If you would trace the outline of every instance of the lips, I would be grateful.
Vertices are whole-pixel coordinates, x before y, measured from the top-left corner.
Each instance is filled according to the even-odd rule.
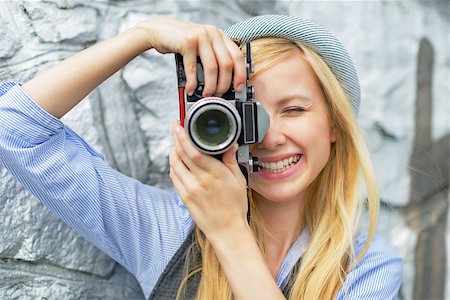
[[[298,171],[304,163],[304,153],[296,153],[294,154],[289,154],[279,155],[272,157],[267,157],[261,158],[260,163],[259,163],[261,167],[257,174],[260,177],[267,180],[272,180],[283,179],[290,176]]]
[[[269,172],[281,172],[289,169],[293,166],[300,160],[301,156],[301,155],[297,154],[281,160],[268,162],[264,162],[264,161],[260,162],[260,165],[263,170]]]

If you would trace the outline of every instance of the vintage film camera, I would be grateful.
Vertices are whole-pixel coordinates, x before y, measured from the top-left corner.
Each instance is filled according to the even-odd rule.
[[[186,130],[194,145],[201,151],[220,159],[223,153],[230,149],[233,144],[237,142],[239,146],[237,154],[237,159],[243,173],[247,177],[259,169],[258,159],[250,153],[250,144],[261,142],[269,126],[269,116],[263,107],[253,99],[254,93],[253,87],[249,85],[249,76],[253,69],[251,54],[250,43],[247,43],[247,52],[246,61],[247,77],[242,92],[236,92],[231,84],[227,92],[220,97],[203,97],[204,79],[202,64],[198,58],[197,73],[198,84],[193,95],[189,96],[185,92],[186,78],[183,63],[183,57],[179,54],[175,54],[179,95],[180,123]]]

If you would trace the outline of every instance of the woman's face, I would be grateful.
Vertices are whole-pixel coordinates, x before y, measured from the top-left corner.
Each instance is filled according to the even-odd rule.
[[[290,55],[261,73],[252,80],[255,91],[255,97],[263,106],[270,116],[270,126],[262,142],[251,147],[252,154],[258,157],[262,168],[258,173],[252,175],[250,179],[250,187],[268,201],[279,202],[301,201],[305,191],[325,166],[329,158],[331,145],[335,140],[335,134],[331,127],[323,92],[311,67],[304,59],[299,51],[294,51]]]

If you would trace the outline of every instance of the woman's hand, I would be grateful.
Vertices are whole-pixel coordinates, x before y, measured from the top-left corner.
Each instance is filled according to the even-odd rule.
[[[212,157],[202,153],[194,147],[183,128],[176,124],[173,129],[175,145],[169,154],[170,164],[170,176],[184,203],[190,212],[197,225],[204,233],[211,244],[230,285],[235,299],[285,299],[271,274],[266,261],[248,225],[246,215],[248,207],[247,200],[246,181],[240,170],[236,160],[237,144],[223,155],[223,163]]]
[[[246,216],[248,208],[247,199],[246,181],[239,168],[236,159],[237,144],[223,155],[223,162],[201,152],[193,146],[184,129],[176,123],[173,128],[173,133],[175,145],[169,154],[170,172],[170,177],[181,198],[193,217],[197,225],[213,243],[216,238],[221,239],[226,238],[233,234],[234,230],[241,230],[248,226]]]
[[[235,43],[228,39],[222,31],[211,25],[201,25],[192,23],[161,18],[156,18],[141,23],[114,37],[99,43],[63,61],[29,81],[22,87],[43,109],[59,119],[88,95],[91,91],[141,53],[153,48],[162,53],[181,53],[183,57],[187,81],[185,91],[189,94],[193,92],[197,84],[196,67],[197,56],[199,56],[203,65],[205,76],[204,96],[224,93],[230,86],[233,73],[234,87],[239,91],[246,78],[246,73],[243,54]]]
[[[187,80],[186,87],[186,93],[190,94],[193,93],[197,84],[196,67],[197,57],[200,57],[205,74],[205,84],[203,96],[210,96],[214,94],[221,94],[225,92],[229,89],[233,75],[234,89],[241,90],[246,77],[246,73],[243,54],[237,45],[226,36],[223,31],[211,25],[205,25],[188,22],[162,18],[156,18],[144,22],[137,25],[138,28],[143,28],[148,34],[148,48],[153,48],[162,53],[180,53],[183,57],[184,66]]]

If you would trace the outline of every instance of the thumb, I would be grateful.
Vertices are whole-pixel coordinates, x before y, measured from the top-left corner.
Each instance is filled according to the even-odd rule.
[[[234,144],[230,149],[223,154],[222,161],[231,172],[236,176],[242,176],[242,174],[237,161],[236,155],[238,148],[238,144]]]

